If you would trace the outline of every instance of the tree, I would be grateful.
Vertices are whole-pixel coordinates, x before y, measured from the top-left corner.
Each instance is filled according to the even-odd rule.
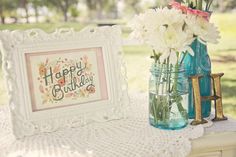
[[[104,7],[105,12],[106,10],[107,15],[112,15],[112,18],[118,18],[118,14],[117,1],[119,0],[104,0],[105,5],[103,5]]]
[[[89,15],[90,19],[94,18],[96,15],[100,20],[102,13],[102,8],[101,10],[102,0],[84,0],[85,3],[89,11]]]
[[[34,9],[36,22],[38,22],[39,12],[38,13],[39,7],[40,7],[44,5],[42,0],[29,0],[30,4],[31,2]]]
[[[70,13],[70,14],[73,19],[73,20],[77,20],[75,19],[79,16],[79,12],[77,8],[75,7],[70,7],[70,11],[69,9]]]
[[[221,12],[225,12],[229,10],[235,9],[236,7],[236,1],[234,0],[228,0],[226,1],[217,1],[218,4],[217,4],[219,8],[219,9]]]
[[[139,5],[139,4],[141,0],[127,0],[125,1],[126,9],[127,10],[133,11],[136,15],[137,14],[139,13],[141,9]]]
[[[1,23],[4,24],[5,24],[5,19],[8,14],[10,14],[10,12],[15,11],[17,7],[17,2],[13,0],[0,0],[0,11]]]
[[[26,22],[29,23],[29,17],[28,6],[28,2],[30,1],[26,0],[20,0],[20,2],[19,6],[25,10],[26,17],[24,18],[26,18]]]
[[[77,4],[78,2],[78,0],[47,0],[49,1],[45,0],[46,2],[47,3],[53,7],[54,7],[62,12],[64,17],[64,21],[67,22],[68,20],[68,14],[69,8]]]
[[[112,14],[114,15],[113,18],[117,18],[118,16],[117,1],[119,0],[84,0],[84,2],[86,5],[88,9],[90,14],[90,18],[97,17],[99,19],[103,18],[103,12],[107,13],[106,14],[106,18],[107,17]]]

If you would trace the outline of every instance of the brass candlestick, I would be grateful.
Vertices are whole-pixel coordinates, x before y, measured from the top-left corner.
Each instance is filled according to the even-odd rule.
[[[202,118],[202,116],[201,109],[202,111],[201,101],[204,101],[209,100],[214,101],[215,111],[215,118],[211,121],[218,121],[227,120],[227,116],[226,118],[223,113],[222,98],[221,86],[220,79],[224,74],[225,73],[218,73],[216,74],[210,74],[211,79],[212,77],[213,89],[213,96],[201,96],[200,93],[199,79],[203,76],[201,75],[197,75],[190,77],[192,81],[193,90],[194,102],[195,114],[195,118],[191,123],[191,125],[195,125],[207,123],[207,121],[206,120]]]

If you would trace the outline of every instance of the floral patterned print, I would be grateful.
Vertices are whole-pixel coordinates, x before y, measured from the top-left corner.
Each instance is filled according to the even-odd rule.
[[[96,92],[96,89],[94,81],[94,74],[91,69],[93,65],[89,61],[88,55],[84,55],[84,56],[78,59],[71,59],[60,57],[56,59],[52,60],[47,58],[45,62],[38,64],[38,73],[39,75],[37,80],[39,81],[39,90],[41,94],[42,104],[51,103],[56,103],[61,100],[65,98],[69,98],[75,100],[86,97],[88,97]]]

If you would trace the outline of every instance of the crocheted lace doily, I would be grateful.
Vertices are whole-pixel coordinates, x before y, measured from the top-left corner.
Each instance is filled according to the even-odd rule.
[[[89,124],[85,126],[76,128],[66,129],[51,133],[46,133],[24,138],[20,140],[15,140],[13,134],[12,136],[9,110],[5,107],[0,108],[0,157],[79,157],[159,157],[183,157],[188,155],[191,150],[191,140],[199,137],[203,135],[204,129],[202,125],[196,126],[189,126],[181,130],[175,131],[167,131],[154,128],[149,125],[147,116],[148,112],[147,96],[138,94],[139,95],[132,95],[129,115],[127,119],[115,120],[107,122]]]

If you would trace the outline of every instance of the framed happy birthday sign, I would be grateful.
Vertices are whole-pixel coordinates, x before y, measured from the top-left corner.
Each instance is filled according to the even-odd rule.
[[[86,28],[80,32],[76,32],[71,29],[61,29],[54,32],[55,33],[48,34],[38,29],[23,31],[2,31],[0,37],[1,43],[1,50],[3,53],[3,65],[10,99],[9,103],[12,116],[13,127],[13,131],[17,138],[19,138],[43,132],[50,132],[67,127],[78,127],[93,122],[102,122],[125,117],[125,109],[128,103],[128,99],[126,78],[123,63],[121,57],[121,32],[119,27],[114,26],[112,27]]]
[[[85,48],[66,50],[61,50],[44,52],[30,53],[26,53],[25,55],[27,71],[27,78],[28,76],[32,111],[34,112],[68,106],[75,105],[83,103],[89,103],[95,101],[100,101],[108,99],[108,92],[106,80],[104,62],[102,48],[100,47],[95,47],[93,48]]]

